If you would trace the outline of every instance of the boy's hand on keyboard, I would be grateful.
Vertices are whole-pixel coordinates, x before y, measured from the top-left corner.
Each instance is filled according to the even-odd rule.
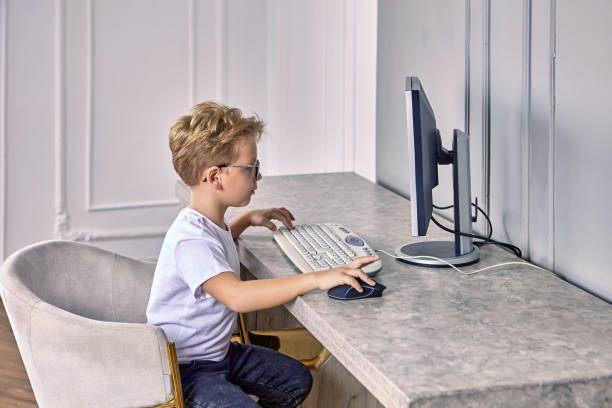
[[[250,211],[250,226],[264,226],[273,231],[277,229],[276,225],[271,220],[275,219],[281,221],[287,229],[293,229],[293,225],[292,223],[295,219],[291,212],[283,207],[281,208],[272,208]]]
[[[375,282],[364,273],[360,268],[378,260],[379,256],[375,255],[373,256],[365,256],[356,258],[349,264],[339,267],[327,270],[317,272],[313,272],[317,275],[318,281],[318,288],[321,290],[327,290],[343,284],[348,284],[355,288],[357,291],[362,292],[363,290],[357,281],[356,278],[375,286]]]

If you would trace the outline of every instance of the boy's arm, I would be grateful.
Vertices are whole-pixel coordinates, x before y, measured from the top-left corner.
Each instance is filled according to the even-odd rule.
[[[292,300],[297,296],[316,289],[326,290],[342,284],[349,284],[361,293],[362,289],[355,278],[359,278],[370,284],[376,284],[360,268],[377,260],[379,256],[358,257],[348,265],[328,270],[296,275],[282,278],[242,281],[232,272],[225,272],[215,276],[201,285],[203,289],[235,312],[244,313],[252,311],[265,309],[280,305]]]
[[[246,228],[250,226],[251,210],[238,216],[231,220],[230,224],[230,228],[232,235],[233,240],[237,240],[239,236]]]
[[[232,234],[234,240],[238,239],[239,235],[249,226],[264,226],[273,231],[277,229],[276,225],[271,220],[275,219],[280,221],[289,229],[293,229],[292,220],[296,220],[291,213],[284,207],[282,208],[273,208],[248,211],[234,218],[230,223],[230,227]]]
[[[316,281],[312,275],[298,275],[284,278],[242,281],[232,272],[224,272],[210,279],[202,285],[203,289],[235,312],[242,313],[270,308],[288,302],[303,293],[316,289]]]

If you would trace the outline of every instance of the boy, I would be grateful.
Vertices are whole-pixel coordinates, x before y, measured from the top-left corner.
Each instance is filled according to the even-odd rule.
[[[359,268],[377,260],[377,256],[357,258],[347,266],[324,271],[276,279],[241,281],[239,261],[234,241],[248,226],[263,226],[275,231],[274,219],[280,221],[288,228],[292,228],[293,215],[284,207],[249,211],[237,217],[228,225],[224,215],[229,206],[240,207],[248,205],[261,177],[256,143],[261,136],[264,124],[256,117],[242,117],[241,111],[207,101],[193,107],[187,115],[178,119],[170,129],[170,145],[174,169],[191,190],[190,205],[181,211],[166,234],[157,264],[147,310],[148,323],[162,327],[170,341],[175,341],[186,407],[294,407],[300,404],[309,393],[312,381],[309,371],[300,362],[270,349],[230,342],[238,312],[246,312],[273,307],[287,302],[299,295],[318,288],[324,290],[347,283],[362,291],[355,277],[373,283]],[[247,394],[259,396],[256,404]]]

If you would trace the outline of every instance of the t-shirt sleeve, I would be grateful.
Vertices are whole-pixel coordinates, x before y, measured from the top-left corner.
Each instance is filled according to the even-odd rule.
[[[206,297],[210,296],[202,290],[201,285],[209,279],[221,273],[232,271],[227,260],[227,256],[221,243],[210,239],[193,239],[181,241],[177,244],[175,252],[177,269],[180,276],[187,284],[195,298]]]

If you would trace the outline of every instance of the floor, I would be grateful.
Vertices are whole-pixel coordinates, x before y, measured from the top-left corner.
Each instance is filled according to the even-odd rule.
[[[22,361],[3,305],[0,299],[0,407],[25,408],[38,408]]]

